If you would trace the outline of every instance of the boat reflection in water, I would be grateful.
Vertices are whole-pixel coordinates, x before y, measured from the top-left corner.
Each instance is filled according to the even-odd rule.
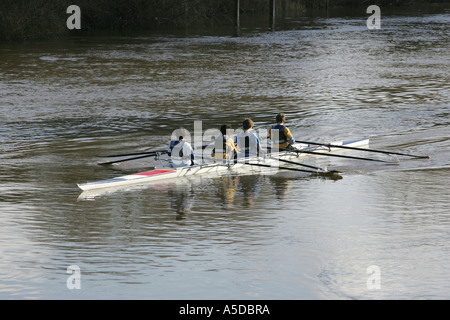
[[[178,183],[168,186],[167,196],[170,210],[175,213],[177,220],[185,219],[197,201],[199,206],[210,206],[211,211],[217,212],[238,207],[249,208],[254,206],[260,191],[260,180],[264,177],[256,175],[240,176],[235,175],[218,178],[201,179],[201,181],[188,181],[184,180],[183,183]]]
[[[96,190],[84,191],[78,198],[79,201],[94,201],[99,198],[115,196],[115,194],[140,192],[144,193],[145,197],[154,195],[158,197],[162,196],[167,198],[167,208],[176,215],[176,220],[186,219],[191,211],[195,211],[196,206],[204,208],[209,206],[209,211],[217,212],[242,208],[242,209],[254,207],[258,202],[259,197],[270,198],[278,201],[283,201],[295,180],[302,180],[317,179],[317,176],[305,177],[304,175],[293,172],[284,172],[274,175],[255,174],[251,175],[229,175],[218,177],[205,177],[201,176],[181,177],[168,181]]]
[[[177,185],[172,188],[168,188],[168,193],[169,207],[172,211],[176,213],[176,219],[179,220],[186,218],[188,213],[192,207],[194,203],[195,195],[194,188],[192,184],[187,184],[185,185]]]

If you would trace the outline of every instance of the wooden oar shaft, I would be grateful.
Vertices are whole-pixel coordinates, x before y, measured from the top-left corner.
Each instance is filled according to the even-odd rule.
[[[403,153],[395,152],[380,150],[365,148],[354,147],[341,145],[329,144],[320,143],[316,142],[298,141],[296,142],[306,144],[313,145],[317,145],[324,146],[330,148],[339,148],[353,150],[364,151],[378,153],[391,154],[396,155],[407,156],[416,158],[421,159],[425,159],[429,158],[429,156],[425,156],[415,155]]]

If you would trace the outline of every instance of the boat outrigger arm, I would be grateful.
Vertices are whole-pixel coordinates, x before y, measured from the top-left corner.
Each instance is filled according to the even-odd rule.
[[[152,183],[156,181],[161,182],[168,180],[186,176],[211,174],[218,176],[231,172],[238,174],[259,173],[264,170],[288,170],[307,173],[308,174],[336,174],[336,171],[330,171],[317,167],[310,166],[309,170],[283,166],[279,167],[279,161],[284,162],[307,156],[313,156],[309,153],[313,152],[317,156],[325,156],[340,149],[331,147],[313,146],[302,144],[295,144],[296,152],[288,151],[280,151],[275,153],[271,153],[270,156],[250,158],[244,162],[240,161],[236,163],[226,164],[221,163],[199,164],[191,166],[175,168],[161,166],[154,169],[133,174],[97,181],[77,184],[82,191],[120,187],[130,185]],[[332,145],[339,145],[357,147],[367,146],[369,143],[369,139],[361,139],[352,141],[336,142]]]

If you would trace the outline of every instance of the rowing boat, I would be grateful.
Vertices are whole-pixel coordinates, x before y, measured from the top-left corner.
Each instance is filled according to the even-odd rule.
[[[175,168],[167,166],[155,167],[154,169],[133,174],[97,181],[78,184],[78,187],[84,191],[123,187],[133,185],[149,184],[155,182],[170,181],[177,178],[198,175],[210,175],[219,176],[234,173],[238,174],[243,173],[248,174],[264,172],[277,172],[279,160],[286,160],[314,156],[306,152],[313,151],[315,156],[325,153],[334,152],[340,149],[326,146],[314,146],[303,144],[295,144],[294,146],[297,152],[283,151],[273,153],[269,156],[251,158],[245,162],[240,162],[228,164],[220,163],[204,163],[191,166]],[[338,146],[359,147],[369,145],[369,139],[361,139],[359,140],[335,142],[331,145]],[[306,172],[314,172],[309,170],[303,170]]]

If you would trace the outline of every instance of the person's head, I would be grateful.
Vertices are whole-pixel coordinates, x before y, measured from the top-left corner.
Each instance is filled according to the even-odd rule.
[[[224,135],[228,134],[227,133],[227,130],[231,129],[231,125],[227,124],[228,125],[222,125],[220,128],[220,132]]]
[[[278,113],[276,116],[276,122],[279,123],[284,123],[286,120],[285,114],[283,113]]]
[[[243,127],[244,131],[248,130],[252,128],[254,124],[252,120],[248,118],[243,121]]]
[[[177,129],[172,133],[172,140],[182,140],[187,136],[189,135],[189,132],[183,127],[181,127]]]

